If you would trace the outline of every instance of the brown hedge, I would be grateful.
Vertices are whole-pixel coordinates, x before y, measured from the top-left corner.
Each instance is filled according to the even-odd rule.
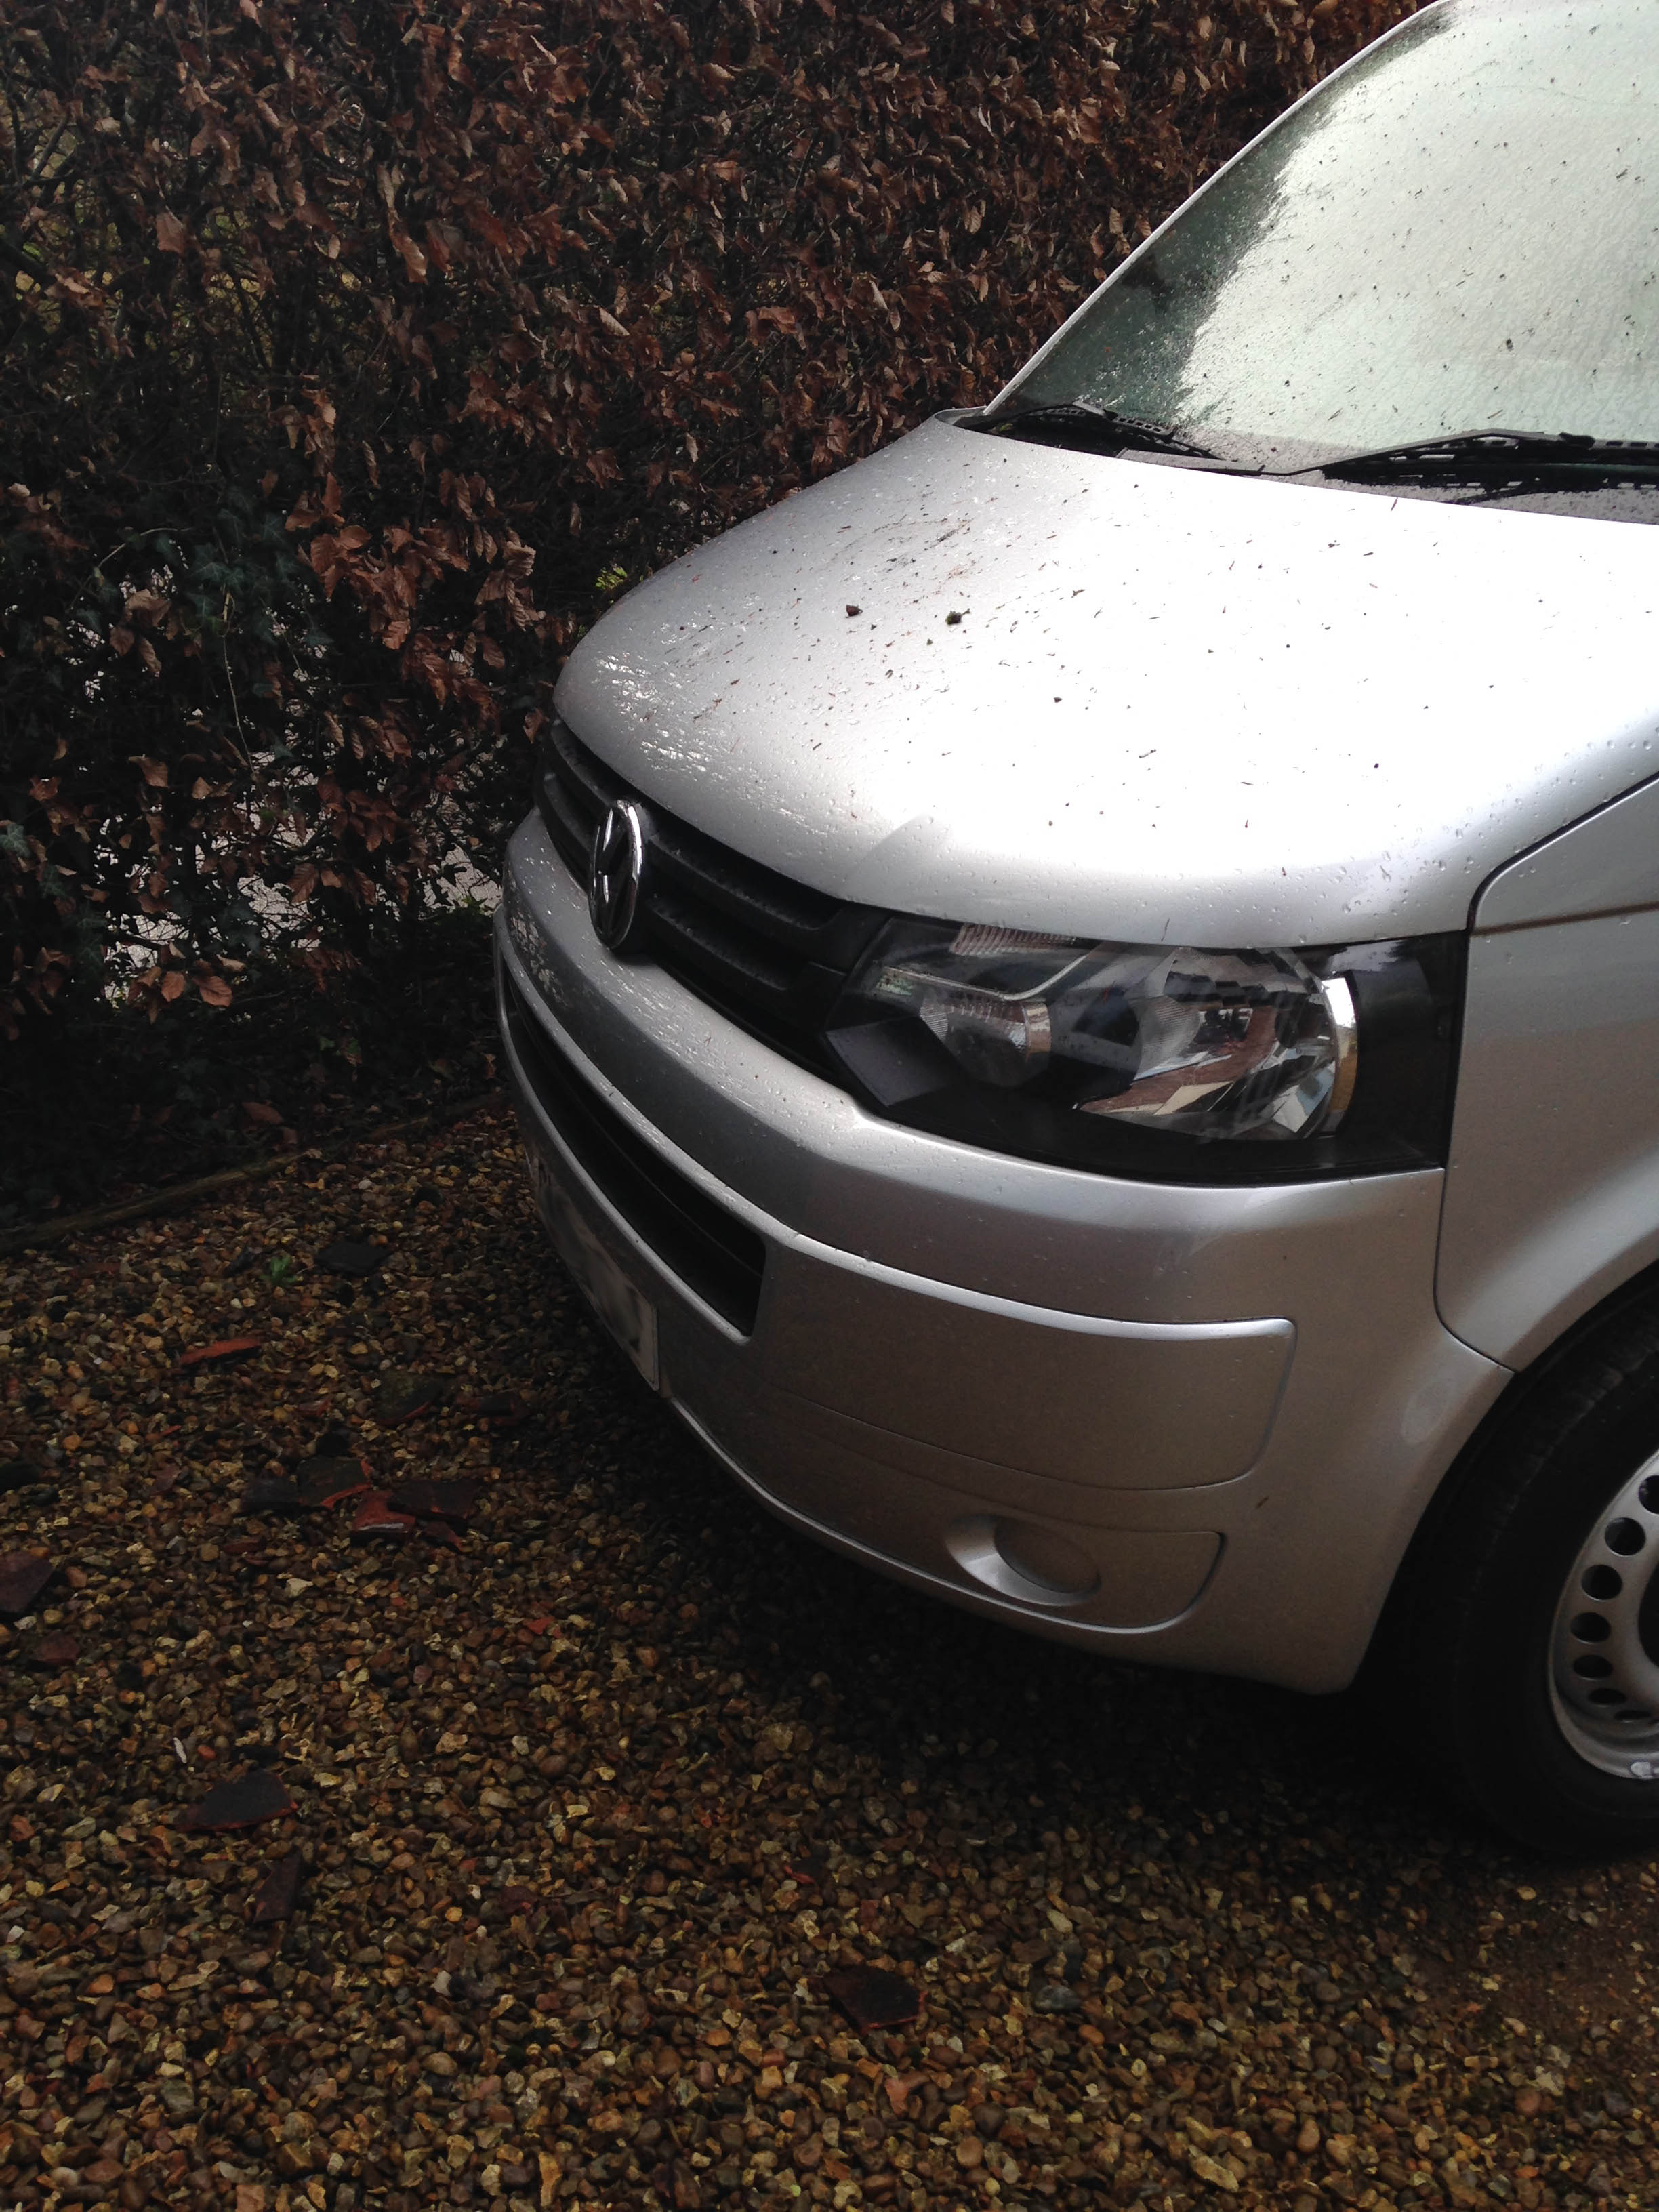
[[[0,418],[9,447],[0,496],[0,1019],[15,1036],[66,990],[90,997],[122,977],[137,1000],[228,1000],[239,966],[275,939],[321,969],[357,955],[382,917],[418,918],[425,888],[484,843],[507,805],[561,654],[626,580],[944,406],[985,398],[1090,286],[1221,158],[1412,0],[1214,0],[1162,9],[1134,0],[894,0],[878,15],[823,0],[0,0]]]

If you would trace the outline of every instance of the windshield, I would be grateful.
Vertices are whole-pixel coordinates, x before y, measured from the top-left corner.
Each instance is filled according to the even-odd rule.
[[[1581,433],[1604,439],[1659,440],[1659,0],[1445,0],[1379,46],[1249,152],[1111,279],[997,404],[995,413],[1070,402],[1172,428],[1216,450],[1281,465],[1484,428]]]

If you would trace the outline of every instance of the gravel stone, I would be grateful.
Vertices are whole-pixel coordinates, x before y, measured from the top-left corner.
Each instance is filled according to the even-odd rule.
[[[0,2202],[282,2212],[999,2212],[1098,2204],[1168,2212],[1647,2206],[1659,2200],[1652,1972],[1655,1866],[1540,1867],[1468,1831],[1387,1759],[1359,1705],[1102,1662],[896,1591],[775,1527],[704,1457],[596,1327],[541,1239],[510,1121],[494,1111],[427,1139],[369,1143],[201,1206],[0,1266],[0,1457],[43,1475],[0,1494],[0,1549],[58,1565],[18,1626],[0,1624]],[[359,1498],[271,1518],[242,1512],[243,1496],[320,1457],[430,1511],[396,1543],[351,1543]],[[279,1776],[288,1808],[254,1827],[197,1832],[180,1816],[250,1771]],[[386,1376],[441,1381],[418,1422],[388,1430],[375,1412]],[[834,1989],[895,1982],[903,2018],[849,2020]],[[314,1258],[340,1240],[369,1244],[374,1269],[343,1282]],[[251,1336],[242,1359],[181,1364],[184,1351]],[[228,1270],[249,1249],[292,1265]]]

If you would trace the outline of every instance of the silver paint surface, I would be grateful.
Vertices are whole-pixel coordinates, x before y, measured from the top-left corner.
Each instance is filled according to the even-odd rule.
[[[1446,1324],[1474,1346],[1514,1366],[1527,1364],[1601,1298],[1659,1258],[1659,783],[1649,783],[1546,842],[1493,878],[1478,903],[1470,950],[1455,1115],[1438,1264],[1438,1298]]]
[[[1649,909],[1480,933],[1473,939],[1438,1270],[1439,1307],[1448,1326],[1469,1344],[1514,1367],[1526,1364],[1602,1297],[1659,1257],[1659,910]],[[1518,896],[1501,882],[1493,887],[1497,912],[1510,913]]]
[[[1297,1299],[1356,1327],[1367,1307],[1355,1279],[1333,1304],[1323,1285],[1337,1254],[1363,1239],[1383,1273],[1407,1268],[1434,1239],[1443,1185],[1439,1171],[1304,1185],[1224,1188],[1144,1184],[1052,1166],[953,1142],[866,1114],[840,1088],[780,1058],[648,962],[619,962],[605,953],[589,928],[583,896],[533,816],[516,833],[508,849],[501,919],[514,954],[551,1017],[615,1091],[618,1109],[676,1149],[681,1167],[711,1188],[823,1244],[911,1274],[1024,1304],[1132,1322],[1200,1323],[1291,1313]]]
[[[751,1340],[715,1325],[569,1160],[514,1071],[524,1125],[599,1237],[657,1307],[665,1389],[772,1511],[900,1579],[1054,1638],[1322,1691],[1351,1679],[1424,1503],[1509,1376],[1447,1331],[1434,1308],[1434,1259],[1443,1180],[1438,1172],[1256,1190],[1142,1185],[1004,1158],[885,1123],[738,1030],[651,964],[609,957],[591,934],[580,895],[533,818],[514,838],[499,933],[502,957],[557,1048],[640,1135],[765,1240],[768,1282]],[[988,1516],[1036,1525],[1096,1562],[1099,1586],[1074,1607],[1024,1601],[978,1584],[963,1567],[964,1526]],[[1294,1331],[1294,1348],[1263,1438],[1245,1441],[1236,1401],[1239,1376],[1213,1364],[1216,1346],[1248,1360]],[[937,1366],[966,1319],[978,1338],[945,1401],[916,1371],[919,1352]],[[1115,1426],[1118,1389],[1102,1395],[1102,1357],[1116,1361],[1133,1417]],[[1048,1308],[1054,1340],[1032,1352]]]
[[[570,658],[556,696],[576,734],[643,792],[727,844],[830,895],[913,912],[1125,939],[1217,946],[1325,943],[1462,927],[1482,882],[1512,857],[1659,771],[1659,684],[1650,646],[1659,605],[1659,531],[1615,522],[1458,507],[1055,451],[988,437],[944,418],[731,532],[641,584],[599,623]]]
[[[998,1570],[985,1536],[999,1518],[978,1492],[898,1483],[885,1460],[823,1443],[810,1426],[791,1423],[785,1439],[764,1422],[756,1423],[740,1401],[720,1410],[729,1426],[716,1431],[683,1403],[676,1407],[695,1434],[769,1511],[834,1549],[945,1600],[989,1613],[1062,1641],[1097,1641],[1103,1632],[1134,1638],[1138,1656],[1144,1656],[1149,1632],[1168,1631],[1199,1601],[1224,1549],[1216,1530],[1115,1528],[1095,1545],[1095,1584],[1087,1600],[1065,1607],[1021,1589],[1021,1577]]]
[[[1659,781],[1638,788],[1552,838],[1500,872],[1488,884],[1478,902],[1474,923],[1483,932],[1637,909],[1659,903]]]

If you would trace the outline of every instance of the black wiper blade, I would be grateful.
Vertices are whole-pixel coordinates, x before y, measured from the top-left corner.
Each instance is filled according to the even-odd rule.
[[[1114,453],[1133,449],[1211,462],[1221,462],[1223,457],[1188,440],[1167,426],[1147,422],[1113,410],[1099,409],[1073,401],[1030,405],[986,422],[981,426],[988,432],[1060,447]]]
[[[1480,430],[1339,456],[1285,475],[1317,475],[1355,482],[1486,483],[1494,479],[1596,479],[1623,475],[1659,477],[1659,441],[1604,441],[1583,434]]]

